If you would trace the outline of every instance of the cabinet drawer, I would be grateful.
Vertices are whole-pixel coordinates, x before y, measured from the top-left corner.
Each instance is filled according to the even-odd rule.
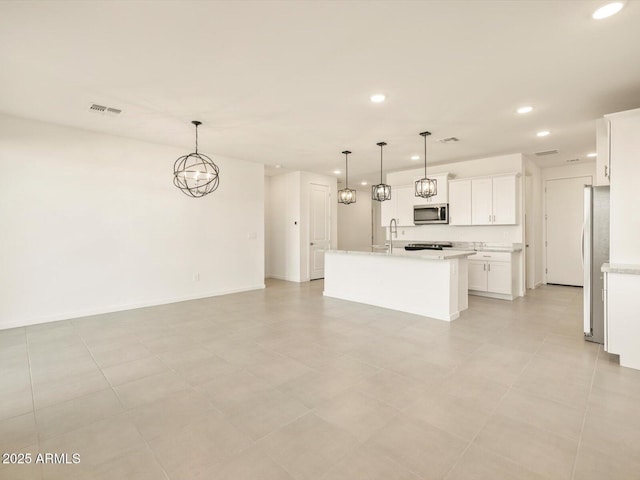
[[[510,262],[511,260],[511,252],[487,252],[479,251],[474,255],[467,257],[471,260],[497,261]]]

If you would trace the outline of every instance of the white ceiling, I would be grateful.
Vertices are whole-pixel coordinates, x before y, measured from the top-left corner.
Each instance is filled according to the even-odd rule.
[[[595,119],[607,113],[640,107],[640,1],[630,0],[619,15],[596,22],[590,14],[605,1],[580,0],[329,1],[168,1],[52,1],[0,1],[0,112],[192,149],[194,136],[190,120],[201,120],[200,146],[204,153],[329,174],[344,165],[341,150],[350,149],[350,180],[375,179],[379,168],[379,141],[386,141],[385,170],[397,170],[421,166],[409,156],[423,153],[420,131],[430,130],[428,162],[438,163],[509,153],[559,149],[560,154],[540,159],[540,165],[560,164],[595,150]],[[92,102],[124,110],[118,118],[89,113]],[[368,96],[381,91],[388,96],[384,104],[370,104]],[[526,117],[515,114],[516,107],[531,103],[536,109]],[[445,145],[437,142],[438,138],[458,136],[460,143]],[[537,138],[534,133],[545,128],[552,132],[547,138]],[[159,159],[172,166],[173,158]]]

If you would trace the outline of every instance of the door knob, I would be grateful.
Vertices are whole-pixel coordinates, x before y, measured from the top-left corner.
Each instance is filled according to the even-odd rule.
[[[313,246],[314,244],[314,242],[310,242],[310,245]]]

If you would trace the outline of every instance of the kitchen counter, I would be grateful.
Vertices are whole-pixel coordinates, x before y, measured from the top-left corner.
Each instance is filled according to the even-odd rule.
[[[505,252],[514,253],[521,252],[523,249],[522,244],[518,243],[497,243],[475,242],[447,242],[453,245],[450,247],[444,247],[444,250],[463,251],[473,251],[480,252],[478,251],[491,252]],[[394,251],[397,249],[403,249],[405,245],[412,243],[434,243],[430,241],[417,241],[395,240],[394,238]]]
[[[465,258],[476,253],[475,251],[465,251],[444,249],[442,250],[422,250],[410,251],[404,250],[404,247],[395,247],[394,245],[393,253],[383,252],[350,251],[336,250],[328,250],[327,252],[350,255],[362,255],[387,256],[391,255],[395,257],[407,257],[416,259],[433,260],[441,260],[457,258]]]
[[[324,296],[338,298],[448,321],[456,320],[462,311],[468,308],[468,256],[475,255],[475,251],[457,251],[433,250],[405,251],[402,247],[394,248],[394,254],[371,252],[330,250],[325,252],[325,267]]]

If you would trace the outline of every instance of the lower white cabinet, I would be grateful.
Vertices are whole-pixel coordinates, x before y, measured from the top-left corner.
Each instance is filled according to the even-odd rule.
[[[514,276],[511,258],[512,254],[508,252],[479,252],[474,255],[469,257],[468,268],[468,283],[469,294],[473,294],[508,299],[514,299]]]

